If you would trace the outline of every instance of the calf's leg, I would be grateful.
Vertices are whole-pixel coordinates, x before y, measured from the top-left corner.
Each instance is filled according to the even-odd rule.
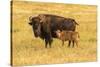
[[[64,40],[62,40],[62,46],[64,46]]]
[[[78,46],[78,41],[75,41],[77,48]]]
[[[71,41],[70,39],[69,42],[68,47],[70,47]]]
[[[75,41],[73,39],[72,43],[73,41],[73,46],[71,47],[75,47],[74,46]]]

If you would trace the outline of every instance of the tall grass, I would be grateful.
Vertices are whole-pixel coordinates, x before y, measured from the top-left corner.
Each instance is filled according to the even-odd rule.
[[[96,37],[97,37],[96,34],[97,30],[96,25],[97,19],[96,21],[97,13],[97,8],[96,6],[84,5],[63,4],[51,3],[41,3],[34,2],[14,1],[12,6],[13,10],[12,20],[12,32],[10,33],[14,34],[12,36],[12,42],[13,48],[12,46],[13,54],[13,65],[26,65],[41,64],[45,64],[62,63],[80,62],[85,62],[96,61],[97,57],[96,55],[97,50],[96,45],[97,40]],[[50,14],[58,15],[60,16],[74,18],[79,24],[79,26],[77,26],[77,31],[79,32],[80,36],[79,47],[72,48],[68,48],[67,45],[68,44],[67,41],[63,47],[61,44],[62,42],[58,39],[54,39],[52,46],[52,48],[45,48],[44,41],[39,38],[35,38],[32,30],[31,26],[28,25],[29,20],[29,16],[39,14],[41,13]]]

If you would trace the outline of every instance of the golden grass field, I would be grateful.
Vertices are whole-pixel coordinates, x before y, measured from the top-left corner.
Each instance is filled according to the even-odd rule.
[[[97,61],[97,29],[96,25],[97,19],[97,6],[93,5],[88,5],[66,4],[48,3],[44,3],[38,2],[40,3],[34,2],[30,2],[18,1],[14,1],[12,7],[12,42],[12,65],[26,65],[49,64],[69,63],[78,62],[92,62]],[[67,41],[63,47],[62,44],[61,40],[57,39],[54,39],[52,46],[52,48],[45,48],[45,44],[44,41],[39,38],[35,38],[32,29],[32,27],[28,24],[29,20],[29,16],[35,15],[38,14],[42,14],[40,13],[51,14],[58,15],[60,16],[74,18],[79,24],[79,26],[77,26],[77,30],[79,33],[80,34],[79,47],[72,48],[68,48],[67,45],[68,45]]]

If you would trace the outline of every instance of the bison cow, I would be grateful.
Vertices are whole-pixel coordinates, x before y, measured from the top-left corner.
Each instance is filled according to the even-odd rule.
[[[57,36],[55,32],[55,31],[59,30],[74,31],[75,31],[76,27],[77,24],[78,26],[78,24],[75,20],[71,18],[67,18],[55,15],[49,14],[40,14],[36,16],[30,16],[29,18],[30,22],[28,23],[32,26],[34,33],[35,37],[39,37],[44,40],[45,40],[45,47],[47,48],[48,43],[50,48],[53,40],[53,38],[57,38]],[[70,40],[69,43],[70,45]]]
[[[56,33],[59,39],[62,40],[62,47],[64,45],[64,41],[69,41],[71,43],[72,42],[73,42],[73,46],[74,48],[74,44],[75,42],[78,48],[78,46],[79,34],[79,33],[75,31],[68,31],[62,30],[64,31],[57,30]],[[68,45],[70,48],[70,44]]]

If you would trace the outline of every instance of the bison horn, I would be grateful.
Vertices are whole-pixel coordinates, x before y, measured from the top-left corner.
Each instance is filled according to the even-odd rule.
[[[30,16],[29,19],[31,22],[32,18],[39,16],[37,15],[33,15],[35,16]]]
[[[46,18],[44,15],[40,14],[38,17],[40,18],[40,23],[45,22]]]
[[[32,20],[32,16],[30,16],[29,18],[30,22]]]

